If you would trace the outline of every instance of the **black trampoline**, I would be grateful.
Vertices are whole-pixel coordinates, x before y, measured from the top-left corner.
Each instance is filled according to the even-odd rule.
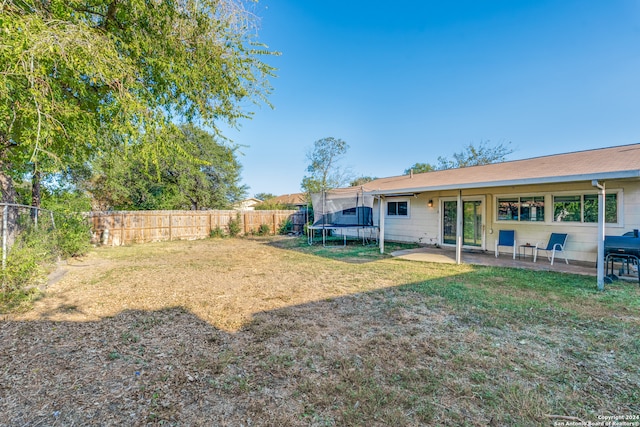
[[[362,188],[346,188],[311,194],[314,212],[314,223],[308,227],[308,241],[310,245],[314,244],[316,232],[320,234],[323,246],[327,246],[327,237],[340,235],[343,246],[346,246],[348,238],[362,239],[362,244],[365,245],[373,241],[378,242],[378,227],[373,222],[373,196],[365,194]]]

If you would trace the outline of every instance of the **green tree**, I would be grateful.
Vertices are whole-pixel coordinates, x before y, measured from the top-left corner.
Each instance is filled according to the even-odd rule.
[[[262,203],[255,205],[254,209],[257,210],[296,210],[297,208],[295,205],[286,203],[279,203],[272,200],[267,200]]]
[[[404,170],[404,175],[408,175],[413,172],[414,173],[422,173],[437,170],[436,166],[432,165],[428,163],[416,163],[409,168]]]
[[[256,198],[263,201],[267,201],[276,197],[278,197],[277,196],[271,193],[257,193],[253,196]]]
[[[425,163],[417,163],[403,172],[406,175],[410,174],[412,169],[414,173],[430,172],[429,171],[459,168],[497,163],[505,161],[506,156],[513,153],[514,150],[507,146],[511,143],[506,144],[500,143],[494,146],[490,146],[490,141],[481,141],[477,146],[471,143],[464,148],[462,152],[454,153],[451,159],[443,157],[438,157],[438,161],[436,165]]]
[[[309,162],[307,169],[309,175],[304,177],[301,184],[302,190],[308,193],[318,192],[324,189],[329,189],[344,186],[348,183],[350,179],[349,172],[341,167],[339,164],[349,147],[345,141],[331,137],[327,137],[314,142],[313,149],[307,153],[307,159]]]
[[[255,41],[254,15],[245,10],[242,2],[234,0],[182,0],[178,2],[127,0],[7,0],[0,3],[0,180],[3,198],[8,201],[15,196],[12,188],[13,180],[29,173],[34,177],[71,168],[78,168],[102,153],[110,153],[114,144],[120,146],[123,160],[128,160],[131,153],[145,158],[147,163],[158,164],[160,159],[181,151],[180,140],[168,140],[156,137],[172,127],[177,117],[215,129],[220,120],[236,126],[237,120],[250,116],[244,109],[245,101],[265,101],[270,91],[268,80],[274,70],[258,58],[274,54]]]
[[[119,148],[97,162],[93,179],[86,181],[86,186],[100,209],[144,210],[153,209],[225,209],[245,197],[247,187],[240,184],[240,176],[241,166],[236,157],[237,146],[230,146],[218,143],[213,135],[191,125],[184,125],[179,130],[168,133],[164,138],[173,139],[182,150],[174,156],[160,158],[157,163],[148,164],[144,156],[132,157],[132,161],[125,165],[118,160],[123,154]]]
[[[353,187],[356,186],[360,186],[379,178],[367,176],[362,176],[351,180],[351,181],[349,185]]]

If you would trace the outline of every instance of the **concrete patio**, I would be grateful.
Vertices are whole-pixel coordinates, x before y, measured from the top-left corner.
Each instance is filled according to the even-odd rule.
[[[526,257],[518,258],[514,260],[510,254],[502,253],[496,259],[494,251],[475,251],[463,250],[462,255],[462,262],[468,264],[520,268],[539,271],[552,271],[593,276],[597,275],[595,263],[591,262],[583,262],[570,260],[568,265],[563,258],[555,258],[553,266],[544,254],[539,255],[535,264],[529,251]],[[415,261],[443,263],[455,263],[456,256],[454,248],[430,247],[421,247],[421,248],[402,250],[391,253],[392,256],[404,259]]]

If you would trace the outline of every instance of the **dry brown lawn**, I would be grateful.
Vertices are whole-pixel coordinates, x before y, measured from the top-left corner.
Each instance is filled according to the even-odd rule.
[[[96,249],[82,259],[70,261],[29,311],[5,316],[0,326],[0,426],[63,425],[219,425],[223,426],[366,425],[550,425],[559,421],[597,421],[600,415],[640,415],[638,356],[630,353],[640,349],[637,311],[618,312],[614,323],[602,322],[601,315],[612,316],[603,297],[587,293],[583,300],[519,288],[509,297],[509,278],[496,277],[496,270],[489,270],[472,280],[480,284],[470,292],[463,284],[466,275],[476,274],[476,267],[427,264],[383,258],[369,262],[356,251],[344,260],[319,257],[282,238],[185,241]],[[494,305],[474,300],[497,286],[507,297]],[[509,298],[537,300],[530,310],[511,306]],[[437,293],[421,289],[421,283],[436,287]],[[590,316],[596,306],[598,318]]]

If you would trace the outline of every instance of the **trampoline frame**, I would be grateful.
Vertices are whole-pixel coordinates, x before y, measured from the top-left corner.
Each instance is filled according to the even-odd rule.
[[[327,235],[327,231],[339,231],[343,238],[343,247],[347,246],[347,237],[353,236],[344,232],[349,229],[356,230],[356,237],[359,241],[360,237],[360,230],[362,230],[362,242],[363,246],[368,244],[369,239],[364,231],[369,230],[369,235],[374,234],[375,243],[378,244],[379,227],[374,225],[342,224],[323,224],[319,225],[311,225],[307,227],[308,233],[308,244],[313,246],[314,240],[314,235],[316,230],[321,230],[322,242],[324,247],[328,246],[326,242]],[[331,246],[339,246],[337,245],[328,245]]]
[[[362,244],[366,245],[373,235],[376,243],[378,242],[379,231],[379,227],[373,224],[372,207],[365,205],[365,190],[361,187],[355,190],[355,204],[346,206],[351,209],[355,208],[357,218],[356,223],[348,223],[344,224],[336,223],[315,223],[307,226],[307,230],[308,244],[313,246],[316,229],[321,232],[323,246],[327,247],[327,237],[331,231],[339,232],[343,239],[343,247],[347,245],[347,238],[353,236],[359,240],[362,236]],[[326,205],[327,201],[327,191],[323,189],[320,194],[321,200],[321,206],[314,206],[314,214],[322,215],[320,220],[325,220],[327,213]],[[365,212],[359,209],[369,209],[368,220]],[[329,245],[333,247],[339,245]]]

